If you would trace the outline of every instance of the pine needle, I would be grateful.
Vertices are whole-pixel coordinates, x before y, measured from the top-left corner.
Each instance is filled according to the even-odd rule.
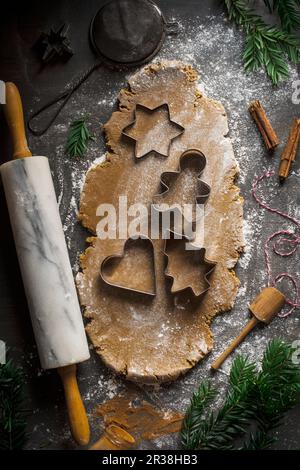
[[[255,365],[246,358],[239,356],[234,360],[231,370],[227,394],[222,406],[217,412],[208,410],[208,406],[216,395],[216,390],[212,388],[210,382],[200,385],[199,389],[193,396],[185,417],[181,433],[182,445],[187,449],[213,449],[224,450],[233,449],[236,438],[244,438],[242,449],[266,449],[276,440],[273,432],[281,423],[285,412],[297,404],[300,400],[300,365],[293,362],[292,358],[294,350],[292,346],[280,340],[273,340],[268,345],[263,358],[260,371],[256,370]],[[252,433],[248,433],[250,427],[255,429]]]
[[[10,360],[4,365],[0,365],[0,450],[10,450],[21,449],[26,441],[26,428],[25,413],[23,409],[24,392],[23,394],[24,379],[22,371],[14,366]]]
[[[74,121],[70,126],[69,134],[67,139],[66,152],[69,156],[74,157],[78,156],[79,157],[83,156],[87,149],[87,145],[90,140],[95,140],[95,137],[89,131],[86,124],[87,116],[86,116]]]

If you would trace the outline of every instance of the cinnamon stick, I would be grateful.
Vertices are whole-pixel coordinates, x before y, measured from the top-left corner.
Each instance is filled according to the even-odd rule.
[[[279,178],[282,183],[288,177],[292,163],[295,159],[298,148],[300,135],[300,119],[295,119],[290,130],[289,136],[284,149],[282,153],[281,158],[279,169]]]
[[[272,126],[266,114],[264,109],[259,100],[254,100],[256,101],[251,102],[249,106],[249,111],[256,124],[265,144],[268,151],[272,151],[278,146],[280,142],[277,135]]]

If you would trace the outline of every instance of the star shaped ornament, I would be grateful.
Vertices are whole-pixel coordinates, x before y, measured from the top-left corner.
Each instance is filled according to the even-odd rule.
[[[168,157],[172,141],[184,132],[184,128],[177,123],[171,120],[170,115],[169,107],[167,104],[163,104],[158,107],[151,109],[137,103],[135,111],[135,116],[134,121],[123,129],[123,135],[124,135],[135,141],[135,157],[139,159],[153,152],[164,157]]]

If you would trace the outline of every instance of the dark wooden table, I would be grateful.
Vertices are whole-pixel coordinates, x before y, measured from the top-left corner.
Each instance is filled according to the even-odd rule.
[[[157,2],[168,19],[175,18],[181,25],[179,36],[168,37],[159,58],[180,59],[190,62],[198,69],[208,95],[222,101],[228,113],[230,134],[241,169],[240,187],[245,200],[246,233],[250,248],[243,258],[236,271],[241,280],[241,289],[233,312],[219,316],[213,323],[216,347],[213,353],[214,358],[240,330],[247,317],[247,304],[265,283],[263,259],[263,243],[267,235],[284,225],[277,218],[259,211],[251,198],[250,189],[253,178],[265,168],[275,165],[279,150],[273,160],[266,156],[258,134],[246,110],[250,99],[261,99],[272,116],[272,121],[283,142],[286,137],[291,120],[299,114],[299,107],[291,102],[292,80],[298,77],[294,68],[291,79],[274,89],[263,73],[245,77],[240,57],[243,43],[243,34],[230,25],[219,0],[162,0]],[[91,18],[103,2],[98,0],[27,1],[18,5],[12,0],[0,14],[0,79],[16,82],[21,92],[26,116],[46,100],[54,96],[83,71],[93,63],[94,57],[88,42],[88,29]],[[76,221],[76,205],[79,199],[81,181],[90,164],[106,150],[99,125],[105,122],[116,107],[117,92],[126,82],[125,73],[102,68],[93,74],[75,95],[46,135],[39,138],[29,135],[29,145],[35,155],[49,156],[74,273],[78,272],[78,256],[84,250],[87,233]],[[0,339],[5,341],[9,350],[8,355],[24,368],[27,380],[28,406],[30,410],[28,429],[31,435],[26,448],[33,449],[45,448],[54,449],[76,448],[69,433],[61,384],[56,373],[41,371],[37,355],[12,237],[3,191],[1,186],[0,277]],[[93,413],[95,406],[122,390],[136,387],[114,376],[91,349],[91,360],[79,366],[79,382],[90,417],[93,442],[101,433],[101,422]],[[208,357],[188,374],[171,385],[157,389],[135,389],[138,395],[164,407],[185,410],[192,393],[203,378],[211,376],[209,368],[212,358]],[[64,21],[71,23],[70,35],[75,54],[68,62],[42,67],[32,47],[40,31]],[[277,320],[264,330],[258,330],[246,340],[240,350],[254,359],[261,357],[262,347],[269,339],[279,336],[292,341],[300,338],[299,311],[286,320]],[[90,128],[96,133],[97,139],[90,147],[86,157],[72,160],[64,154],[67,129],[70,122],[83,112],[90,112]],[[299,216],[299,157],[293,175],[286,184],[283,197],[273,186],[265,194],[276,205]],[[278,432],[279,438],[275,449],[300,448],[300,407],[288,414],[284,424]],[[0,115],[0,152],[2,163],[10,158],[11,147],[5,121]],[[179,448],[178,436],[169,436],[158,441],[141,444],[145,448]],[[293,260],[283,267],[299,275],[299,253]],[[222,392],[226,386],[227,376],[219,373],[213,379]],[[282,260],[275,259],[273,269],[282,270]],[[228,373],[230,360],[225,368]]]

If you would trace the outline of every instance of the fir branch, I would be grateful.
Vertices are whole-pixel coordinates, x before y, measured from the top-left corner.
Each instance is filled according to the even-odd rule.
[[[279,0],[275,3],[277,3],[277,10],[281,21],[281,25],[283,30],[289,33],[294,30],[298,30],[300,27],[300,18],[299,11],[296,4],[299,3],[292,0]]]
[[[254,34],[249,33],[246,38],[246,42],[245,49],[243,54],[244,66],[246,70],[256,71],[263,66],[263,53],[262,49],[263,49],[262,43],[260,35]]]
[[[198,444],[197,440],[198,438],[198,433],[199,425],[202,421],[202,414],[205,409],[209,404],[213,400],[217,393],[215,389],[213,389],[210,382],[200,384],[198,389],[193,395],[190,406],[187,410],[183,423],[181,434],[181,438],[183,446],[187,449],[194,449]]]
[[[82,157],[87,149],[87,145],[90,140],[95,140],[95,137],[89,131],[86,124],[87,117],[85,116],[77,120],[76,120],[71,124],[67,141],[66,149],[66,153],[72,157],[78,156]]]
[[[21,449],[26,441],[26,431],[25,433],[26,424],[23,407],[24,395],[23,391],[24,379],[21,369],[14,366],[10,360],[4,365],[0,365],[0,450],[4,450]]]
[[[246,32],[247,32],[249,28],[260,26],[261,27],[266,25],[259,15],[255,14],[254,10],[249,7],[246,0],[224,0],[225,5],[228,13],[229,19],[234,21],[237,25],[241,25]]]
[[[260,45],[260,49],[257,53],[257,58],[260,62],[260,65],[264,66],[267,74],[272,80],[273,84],[277,85],[281,78],[290,76],[289,75],[288,67],[286,63],[283,48],[279,46],[281,41],[285,42],[285,36],[281,34],[273,27],[265,27],[254,30],[250,30],[247,36],[247,41],[252,38],[255,41]],[[246,63],[245,64],[245,69],[251,71],[257,70]],[[247,56],[247,42],[246,43],[244,57]]]
[[[246,41],[243,56],[245,70],[250,72],[257,71],[259,68],[264,67],[268,76],[272,79],[273,84],[277,85],[279,81],[289,75],[288,68],[285,58],[286,54],[289,60],[296,64],[299,62],[300,48],[300,40],[289,32],[289,29],[284,31],[276,26],[271,26],[265,23],[262,18],[258,15],[250,8],[245,0],[223,0],[228,11],[229,19],[235,21],[236,24],[242,27],[246,34]],[[296,21],[294,16],[294,24]]]
[[[290,31],[296,30],[300,28],[300,16],[299,12],[300,0],[273,0],[272,6],[270,0],[264,0],[264,2],[269,9],[270,12],[277,12],[280,18],[281,24],[282,29],[287,32],[292,32]]]
[[[248,443],[244,445],[244,449],[253,450],[269,448],[272,443],[276,441],[273,432],[281,423],[284,417],[284,413],[296,405],[300,398],[300,367],[292,361],[292,357],[294,350],[292,346],[279,340],[273,340],[268,346],[264,355],[262,363],[262,369],[258,375],[257,382],[257,409],[256,418],[258,425],[256,433],[252,433]]]
[[[257,371],[254,365],[245,358],[238,356],[233,363],[230,375],[228,391],[224,403],[217,413],[204,410],[217,394],[209,382],[201,385],[193,397],[184,420],[181,435],[183,447],[187,449],[233,449],[235,439],[246,435],[249,426],[254,426],[255,430],[245,441],[241,448],[252,450],[268,448],[275,441],[274,430],[281,424],[285,412],[293,407],[300,399],[300,364],[294,363],[292,357],[295,350],[292,346],[280,340],[273,340],[268,344],[262,361],[261,370]]]
[[[197,418],[198,411],[195,405],[195,395],[193,398],[189,410],[189,416],[194,415],[193,426],[193,433],[189,434],[185,420],[181,432],[182,442],[185,448],[192,449],[198,448],[205,449],[232,449],[231,443],[234,438],[244,434],[247,426],[253,416],[253,405],[252,392],[255,381],[255,365],[239,355],[234,362],[232,368],[229,381],[229,390],[222,408],[215,414],[211,411],[205,419]]]

